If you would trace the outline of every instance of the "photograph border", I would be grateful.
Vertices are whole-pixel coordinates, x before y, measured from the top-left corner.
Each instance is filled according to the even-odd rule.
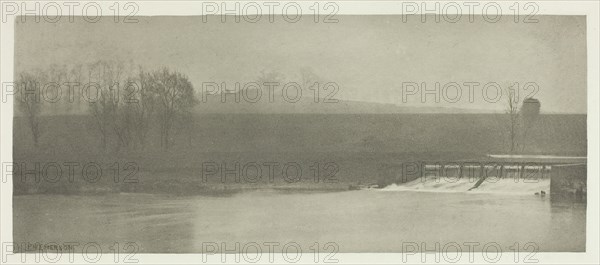
[[[585,15],[587,19],[587,152],[588,161],[587,166],[588,183],[586,222],[586,252],[581,253],[542,252],[535,254],[539,264],[588,263],[597,263],[599,259],[599,224],[600,160],[599,123],[600,114],[599,49],[599,1],[525,1],[531,3],[536,3],[539,7],[538,15]],[[114,2],[135,3],[139,8],[136,16],[202,16],[202,2],[218,3],[225,2],[275,2],[284,3],[290,1],[94,1],[107,11]],[[489,1],[326,1],[339,5],[338,15],[362,14],[366,15],[385,14],[402,14],[401,2],[421,3],[426,2],[457,2],[474,2],[485,3]],[[19,255],[10,256],[8,263],[4,263],[5,242],[12,242],[12,203],[12,179],[5,178],[3,170],[0,191],[0,240],[2,244],[2,264],[19,264]],[[0,39],[0,78],[5,92],[5,84],[13,82],[14,68],[14,42],[15,18],[2,21]],[[0,104],[0,161],[8,163],[12,161],[13,144],[13,100],[9,96],[6,101]],[[338,253],[336,257],[340,264],[369,263],[374,264],[405,264],[420,263],[420,255],[413,255],[408,262],[403,262],[402,253]],[[171,264],[175,261],[182,264],[195,264],[202,263],[202,254],[137,254],[135,258],[139,260],[138,264]],[[514,264],[513,256],[506,251],[497,264]],[[96,264],[114,264],[113,256],[106,255]],[[305,255],[297,264],[314,264],[312,255]],[[515,1],[495,1],[506,11]],[[27,263],[38,264],[52,264],[43,262],[34,262],[34,254],[27,254]],[[480,255],[476,255],[471,264],[487,263]],[[316,1],[295,1],[306,9]],[[238,264],[247,262],[235,262],[234,254],[228,254],[227,263]],[[287,263],[280,255],[276,255],[273,264]],[[75,260],[68,263],[87,264],[77,254]],[[85,3],[84,1],[35,1],[39,2],[76,2]],[[427,263],[434,264],[449,264],[445,262],[436,263],[432,257]],[[26,1],[0,1],[4,3],[9,2],[20,3]],[[208,263],[215,263],[218,259],[213,258]],[[466,260],[462,257],[461,264]]]

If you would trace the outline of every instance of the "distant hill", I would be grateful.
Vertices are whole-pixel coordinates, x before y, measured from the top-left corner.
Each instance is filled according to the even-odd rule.
[[[410,113],[493,113],[493,111],[487,110],[458,108],[438,107],[403,106],[391,104],[346,100],[318,98],[316,101],[313,94],[304,94],[295,102],[293,89],[287,101],[281,94],[273,93],[272,98],[269,97],[269,93],[265,90],[258,92],[257,89],[248,89],[248,91],[241,91],[237,93],[223,94],[219,93],[202,95],[199,96],[200,102],[195,108],[195,112],[199,114],[205,113],[258,113],[281,114],[298,114],[302,113],[319,114],[387,114]],[[262,96],[255,100],[259,92]]]

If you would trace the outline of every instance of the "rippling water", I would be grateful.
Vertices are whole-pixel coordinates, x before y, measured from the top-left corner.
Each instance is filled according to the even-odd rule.
[[[585,251],[585,205],[552,205],[549,199],[528,195],[416,192],[405,191],[385,192],[373,190],[324,193],[285,193],[267,190],[242,193],[229,197],[210,197],[200,196],[186,197],[140,194],[126,194],[99,196],[28,195],[13,197],[15,242],[96,242],[107,248],[115,242],[135,242],[139,247],[139,252],[152,253],[200,253],[204,243],[223,243],[233,249],[237,241],[243,246],[249,242],[277,242],[282,245],[291,242],[298,243],[305,252],[317,242],[322,245],[331,241],[339,246],[339,252],[400,252],[404,243],[426,244],[429,249],[437,244],[476,242],[480,244],[496,243],[507,251],[517,243],[521,246],[528,242],[538,245],[540,251]]]

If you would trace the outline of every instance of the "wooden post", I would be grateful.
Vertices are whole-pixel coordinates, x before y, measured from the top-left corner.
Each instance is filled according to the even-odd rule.
[[[525,165],[521,164],[520,168],[519,177],[520,179],[518,180],[523,181],[523,177],[525,169]]]

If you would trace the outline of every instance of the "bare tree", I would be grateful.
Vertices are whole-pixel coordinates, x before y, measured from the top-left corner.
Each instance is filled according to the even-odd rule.
[[[305,91],[314,90],[314,102],[317,103],[320,101],[319,86],[322,82],[321,78],[317,75],[314,72],[311,68],[302,68],[300,71],[300,84]]]
[[[66,94],[63,90],[64,84],[69,78],[67,69],[65,65],[52,64],[48,69],[44,71],[47,78],[46,83],[41,87],[43,90],[42,96],[44,97],[43,99],[46,103],[44,111],[47,113],[53,113],[55,114],[64,112],[67,107],[68,109],[67,101],[62,97]]]
[[[519,123],[518,102],[519,101],[517,92],[514,88],[515,84],[512,84],[506,89],[508,94],[507,99],[507,103],[505,112],[508,116],[509,120],[509,125],[508,132],[509,130],[510,150],[510,154],[514,153],[515,149],[518,146],[517,139]]]
[[[88,66],[88,82],[86,85],[86,97],[90,105],[90,110],[96,122],[97,128],[101,136],[101,147],[105,152],[109,138],[111,129],[116,133],[122,143],[128,139],[124,136],[119,134],[125,132],[115,126],[115,119],[117,119],[120,95],[119,84],[123,84],[123,64],[104,61],[100,61]]]
[[[153,72],[149,75],[150,79],[150,85],[149,89],[155,94],[157,102],[158,116],[160,125],[161,147],[166,150],[170,147],[171,141],[171,131],[176,117],[190,110],[197,102],[194,96],[194,90],[192,85],[187,76],[179,72],[170,70],[166,67]]]
[[[41,129],[40,125],[41,121],[40,116],[42,109],[43,101],[41,98],[42,85],[43,87],[47,81],[47,75],[39,70],[34,73],[23,72],[18,76],[16,85],[17,91],[17,96],[15,104],[20,112],[25,116],[32,134],[32,139],[35,147],[38,148],[39,140],[41,133]]]
[[[268,95],[269,102],[273,102],[277,91],[273,91],[276,87],[281,86],[285,79],[284,75],[276,71],[262,70],[256,81],[263,89],[263,94]],[[277,92],[281,93],[281,89]],[[277,96],[282,96],[279,93]]]
[[[123,146],[128,150],[131,146],[133,130],[133,114],[130,110],[129,105],[121,103],[118,103],[115,109],[112,122],[110,124],[112,129],[114,133],[117,137],[118,141],[116,145],[116,151],[119,152]],[[121,100],[118,101],[121,102]]]
[[[125,111],[124,115],[128,118],[126,119],[130,124],[129,129],[135,139],[134,145],[144,148],[146,144],[146,140],[150,127],[150,122],[151,116],[154,111],[156,102],[156,98],[150,89],[151,85],[150,82],[152,78],[149,73],[145,72],[140,66],[136,76],[129,78],[124,88],[123,100],[125,104]]]
[[[86,106],[85,104],[81,104],[81,97],[80,93],[79,93],[84,81],[83,65],[77,64],[69,69],[66,74],[66,81],[69,83],[65,83],[65,87],[67,90],[65,100],[64,100],[67,105],[67,113],[71,114],[76,113],[81,114],[84,110],[81,108]],[[70,87],[72,87],[69,92]]]

